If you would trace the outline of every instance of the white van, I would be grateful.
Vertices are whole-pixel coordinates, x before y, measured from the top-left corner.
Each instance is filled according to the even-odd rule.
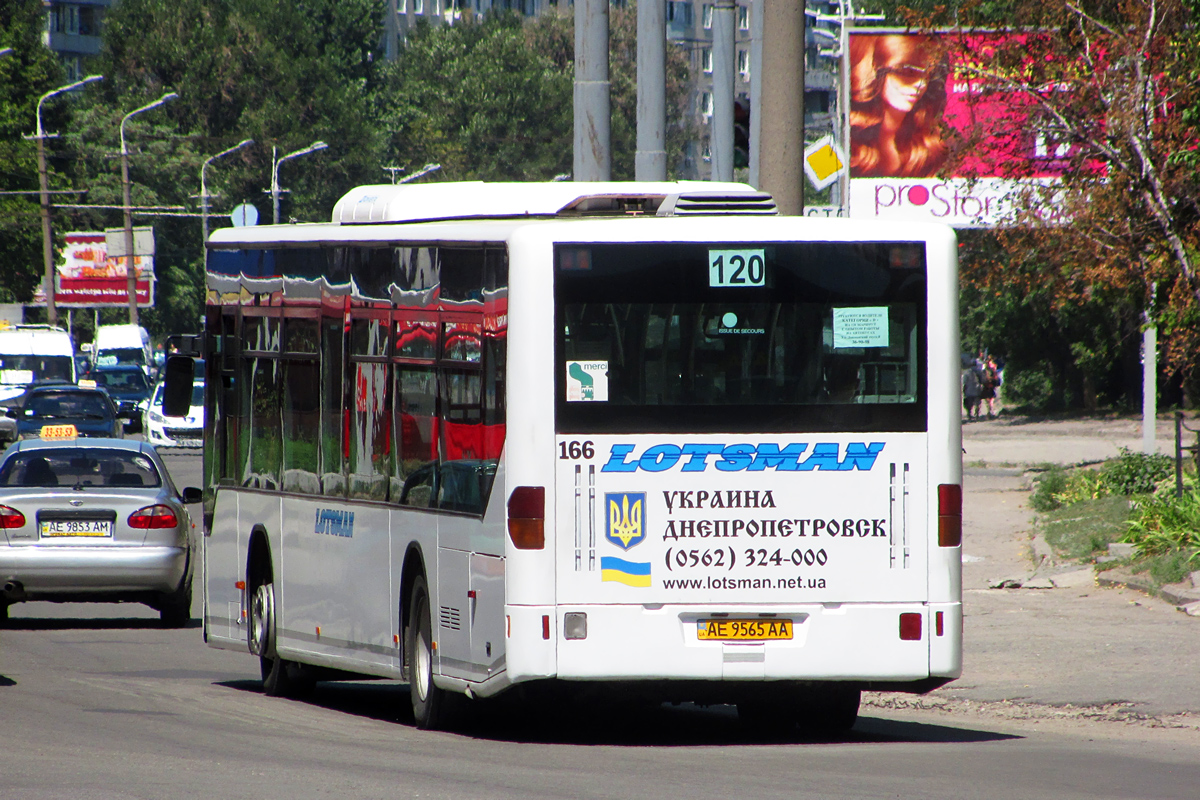
[[[149,375],[153,366],[153,360],[149,334],[143,327],[131,324],[104,325],[96,328],[92,354],[93,362],[96,367],[102,368],[123,365],[136,365]]]
[[[0,404],[22,393],[28,385],[38,380],[57,379],[74,383],[77,379],[73,343],[67,331],[57,326],[44,325],[21,325],[0,329]]]

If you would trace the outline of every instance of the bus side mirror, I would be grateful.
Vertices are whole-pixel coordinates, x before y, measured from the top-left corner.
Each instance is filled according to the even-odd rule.
[[[163,403],[163,415],[173,417],[181,417],[186,416],[191,406],[194,377],[194,361],[190,356],[172,355],[167,359]]]

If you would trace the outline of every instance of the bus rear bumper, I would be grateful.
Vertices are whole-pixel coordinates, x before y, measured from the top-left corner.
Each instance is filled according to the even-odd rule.
[[[935,686],[959,676],[961,669],[961,603],[901,603],[778,605],[720,607],[655,605],[525,607],[520,611],[532,633],[540,616],[548,616],[549,639],[527,642],[538,654],[537,659],[517,656],[526,643],[509,641],[509,677],[513,682],[550,677],[578,681],[675,680],[736,681],[849,681],[889,688]],[[791,620],[791,639],[742,642],[700,639],[699,628],[710,619],[769,621]]]

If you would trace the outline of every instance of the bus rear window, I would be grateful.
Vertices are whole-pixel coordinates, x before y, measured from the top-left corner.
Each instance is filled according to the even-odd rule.
[[[624,245],[559,246],[556,275],[557,417],[560,432],[817,431],[910,431],[926,429],[924,375],[925,281],[923,245],[908,243],[798,243],[794,244]]]

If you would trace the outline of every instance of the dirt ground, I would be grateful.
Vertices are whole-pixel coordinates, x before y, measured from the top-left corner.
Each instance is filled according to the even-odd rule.
[[[1161,600],[1124,588],[1100,588],[1088,566],[1057,562],[1034,542],[1034,513],[1028,507],[1031,467],[1052,463],[1065,465],[1096,462],[1119,455],[1119,448],[1141,449],[1141,419],[1112,417],[1058,421],[1004,418],[964,423],[964,673],[961,679],[927,696],[869,695],[863,708],[926,715],[950,714],[1015,724],[1095,725],[1103,722],[1126,729],[1171,731],[1192,739],[1200,734],[1200,621]],[[1165,416],[1158,422],[1159,451],[1174,452],[1174,419]],[[1031,588],[990,588],[1007,579]]]

